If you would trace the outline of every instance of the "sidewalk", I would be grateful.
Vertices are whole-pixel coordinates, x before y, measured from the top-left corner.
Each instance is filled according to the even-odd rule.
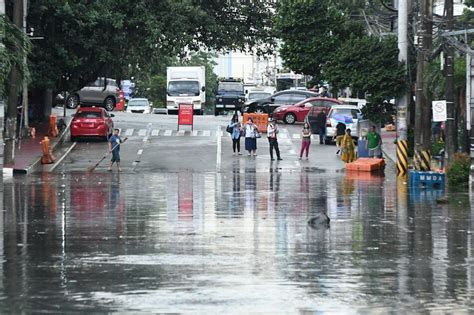
[[[396,164],[397,159],[396,156],[396,146],[395,142],[396,138],[396,132],[394,131],[385,131],[385,129],[381,129],[381,135],[383,144],[382,146],[382,150],[385,156],[394,163]]]
[[[3,167],[4,174],[26,174],[32,172],[35,168],[41,164],[42,150],[41,142],[48,133],[49,121],[46,122],[30,124],[30,127],[34,127],[36,130],[36,134],[35,138],[27,137],[17,141],[15,148],[14,164],[5,164]],[[56,137],[50,137],[50,146],[54,154],[54,152],[58,145],[66,136],[68,132],[68,128],[67,128]],[[61,116],[58,116],[57,119],[65,119]],[[67,125],[70,119],[66,118],[66,123]]]

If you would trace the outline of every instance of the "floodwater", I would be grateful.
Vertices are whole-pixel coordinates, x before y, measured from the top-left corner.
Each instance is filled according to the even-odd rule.
[[[382,177],[359,177],[337,172],[330,173],[308,169],[301,172],[282,172],[277,169],[261,172],[254,169],[237,167],[226,173],[170,173],[144,174],[92,173],[46,174],[15,178],[4,186],[4,209],[0,247],[0,313],[131,312],[264,313],[372,314],[387,313],[473,313],[474,262],[472,255],[474,213],[468,193],[459,192],[449,195],[449,204],[438,204],[436,200],[443,192],[412,191],[392,174]],[[331,217],[330,228],[324,226],[310,227],[306,221],[323,210]]]

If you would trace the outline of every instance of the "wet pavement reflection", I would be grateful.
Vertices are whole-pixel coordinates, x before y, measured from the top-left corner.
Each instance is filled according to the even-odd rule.
[[[451,193],[449,205],[435,202],[442,192],[410,191],[404,182],[395,180],[394,176],[362,176],[309,169],[298,172],[283,172],[276,167],[262,172],[240,160],[234,160],[231,171],[223,173],[165,173],[147,174],[89,173],[49,174],[16,178],[4,186],[3,241],[0,250],[0,313],[43,312],[173,312],[252,313],[258,312],[385,313],[435,312],[469,313],[473,311],[473,216],[472,201],[467,193]],[[330,227],[308,225],[306,221],[322,212],[327,213],[331,219]]]

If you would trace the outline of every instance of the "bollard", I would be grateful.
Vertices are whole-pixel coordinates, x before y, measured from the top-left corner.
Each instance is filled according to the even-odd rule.
[[[40,142],[42,146],[42,154],[41,163],[44,164],[52,164],[54,161],[55,160],[53,154],[52,156],[52,151],[50,148],[50,141],[48,137],[46,135],[43,140]]]
[[[408,141],[406,140],[398,140],[396,144],[397,145],[396,149],[397,159],[397,170],[398,176],[404,176],[407,174],[408,168]]]
[[[55,137],[59,134],[56,122],[56,116],[55,114],[51,114],[50,116],[49,125],[48,135],[51,137]]]

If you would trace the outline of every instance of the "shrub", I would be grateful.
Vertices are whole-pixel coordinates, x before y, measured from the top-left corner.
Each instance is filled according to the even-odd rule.
[[[431,148],[431,156],[433,157],[439,155],[441,150],[444,149],[445,143],[442,141],[439,141],[432,143]]]
[[[470,164],[471,164],[470,158],[468,154],[464,153],[455,153],[453,160],[447,169],[447,177],[449,186],[467,186],[469,181]]]

